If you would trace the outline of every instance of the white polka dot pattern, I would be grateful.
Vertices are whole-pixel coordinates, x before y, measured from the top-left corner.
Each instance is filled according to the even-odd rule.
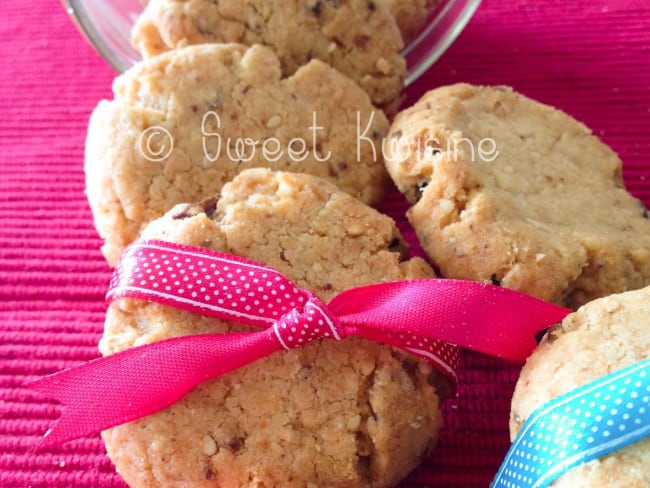
[[[390,331],[387,327],[380,329],[369,329],[357,328],[357,334],[371,340],[385,343],[404,350],[433,364],[439,369],[455,384],[458,382],[456,371],[460,360],[460,348],[454,344],[438,339],[412,333]]]
[[[523,488],[528,487],[541,488],[547,486],[569,469],[617,450],[650,435],[650,358],[611,374],[554,399],[533,412],[516,438],[491,486],[495,488]]]
[[[274,332],[281,345],[286,349],[292,349],[303,345],[313,340],[329,338],[331,339],[340,340],[345,336],[343,331],[336,323],[336,319],[327,313],[325,305],[313,295],[306,304],[302,313],[295,309],[286,314],[273,324]]]
[[[326,338],[340,340],[350,333],[317,297],[308,291],[299,289],[285,276],[263,265],[246,259],[209,250],[159,241],[141,241],[133,244],[124,251],[110,284],[107,298],[130,297],[153,301],[194,312],[263,327],[272,327],[275,337],[282,348],[289,349],[301,346],[313,340]],[[393,333],[388,329],[366,331],[352,326],[356,335],[404,349],[432,363],[455,383],[460,348],[444,341],[405,332]]]
[[[404,349],[430,362],[449,379],[453,390],[457,383],[456,370],[460,345],[499,357],[522,360],[535,346],[534,333],[562,319],[570,311],[511,290],[464,280],[427,279],[384,282],[345,290],[334,297],[325,305],[309,291],[299,289],[280,273],[249,260],[204,249],[157,241],[141,241],[129,246],[124,253],[111,281],[107,299],[127,297],[164,304],[180,309],[262,327],[259,331],[234,334],[204,334],[175,337],[127,349],[30,382],[28,386],[64,404],[63,414],[41,445],[54,445],[91,434],[149,415],[176,402],[199,384],[242,367],[278,351],[298,347],[312,340],[329,338],[339,340],[352,335]],[[98,383],[102,385],[102,395],[95,395]]]
[[[295,308],[303,307],[311,293],[299,289],[282,274],[265,266],[246,259],[207,250],[158,241],[144,241],[128,247],[121,259],[112,278],[107,295],[109,299],[126,296],[149,300],[227,319],[267,327]]]

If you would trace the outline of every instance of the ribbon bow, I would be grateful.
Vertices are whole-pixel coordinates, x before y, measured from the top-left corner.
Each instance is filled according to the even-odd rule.
[[[253,261],[208,250],[160,241],[135,242],[124,253],[109,286],[108,299],[130,297],[156,302],[189,311],[261,327],[260,331],[231,334],[206,334],[178,337],[128,349],[31,382],[27,386],[61,402],[66,405],[61,417],[38,447],[55,445],[146,416],[173,404],[199,384],[281,350],[297,347],[316,339],[343,339],[348,336],[357,336],[403,349],[432,363],[455,385],[459,345],[513,361],[523,361],[536,346],[535,333],[562,320],[569,310],[508,289],[480,283],[457,280],[427,279],[380,283],[346,290],[325,304],[309,291],[298,288],[281,273]]]

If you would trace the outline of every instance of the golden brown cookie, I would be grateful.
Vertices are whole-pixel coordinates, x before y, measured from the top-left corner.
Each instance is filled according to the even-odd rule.
[[[650,357],[650,288],[643,289],[610,296],[592,301],[564,319],[562,323],[549,331],[523,368],[514,393],[510,421],[511,438],[514,439],[526,420],[535,409],[554,398],[615,371]],[[646,438],[597,460],[584,464],[569,471],[556,480],[551,486],[558,488],[638,488],[650,486],[650,439]]]
[[[390,347],[350,337],[341,342],[324,341],[281,352],[201,385],[171,407],[145,418],[106,431],[102,434],[111,458],[130,487],[382,487],[394,485],[419,463],[436,440],[441,421],[438,402],[446,381],[429,364]],[[313,176],[253,169],[244,171],[222,189],[220,197],[197,204],[178,205],[146,228],[143,236],[226,252],[266,263],[291,278],[298,286],[310,289],[323,301],[345,289],[376,282],[435,276],[422,259],[404,259],[405,246],[392,220],[337,189],[334,185]],[[190,334],[244,331],[253,328],[134,299],[118,299],[110,305],[100,346],[103,355],[166,338]]]
[[[146,60],[116,79],[113,86],[115,100],[100,102],[91,117],[86,145],[85,165],[87,193],[96,226],[105,243],[103,251],[110,264],[114,264],[124,247],[135,239],[144,226],[179,202],[196,201],[219,192],[223,184],[245,168],[262,167],[313,174],[330,180],[352,195],[370,204],[377,203],[385,193],[389,179],[381,158],[380,141],[387,132],[388,123],[382,112],[374,108],[365,93],[351,81],[326,64],[315,59],[288,78],[283,78],[278,60],[267,47],[211,44],[189,47]]]
[[[320,59],[356,81],[369,95],[376,105],[387,105],[397,99],[402,89],[406,68],[400,53],[403,45],[399,28],[388,7],[382,2],[363,0],[350,0],[343,2],[316,0],[221,0],[217,2],[206,0],[175,1],[171,0],[151,0],[135,24],[131,42],[143,56],[150,57],[172,49],[203,43],[239,43],[247,45],[261,44],[272,48],[280,60],[283,76],[289,76],[313,59]]]
[[[393,179],[412,205],[408,214],[423,247],[444,276],[497,283],[548,300],[576,307],[594,298],[650,284],[650,221],[644,207],[625,190],[621,175],[621,161],[614,152],[594,136],[589,129],[563,112],[529,99],[505,87],[482,87],[460,84],[434,90],[396,117],[385,143],[386,164]]]

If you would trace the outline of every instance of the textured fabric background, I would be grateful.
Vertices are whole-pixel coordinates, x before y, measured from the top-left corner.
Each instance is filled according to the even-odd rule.
[[[59,413],[58,405],[44,401],[21,387],[22,382],[98,356],[96,344],[101,333],[104,309],[103,295],[111,272],[103,261],[84,194],[82,163],[87,117],[99,99],[111,96],[112,70],[88,47],[56,0],[36,0],[29,2],[5,2],[0,20],[0,347],[0,487],[124,488],[97,437],[72,442],[59,448],[35,454],[31,449]],[[444,57],[408,91],[411,102],[431,87],[458,81],[510,85],[525,94],[561,108],[587,124],[622,156],[628,188],[648,205],[650,199],[650,4],[644,0],[553,0],[533,2],[518,0],[485,0],[472,22]],[[446,423],[438,446],[429,459],[402,486],[459,487],[487,487],[508,447],[507,423],[509,402],[518,368],[474,353],[464,357],[459,395],[444,405]],[[407,236],[412,238],[402,216],[406,206],[396,193],[382,208],[400,220]]]

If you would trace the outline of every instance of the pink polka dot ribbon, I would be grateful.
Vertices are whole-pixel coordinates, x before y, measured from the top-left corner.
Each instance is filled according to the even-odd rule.
[[[506,456],[492,484],[491,488],[545,488],[568,470],[623,448],[650,435],[650,359],[646,359],[596,380],[547,402],[533,412],[525,423]]]
[[[536,345],[535,334],[562,319],[570,311],[511,290],[487,284],[459,280],[427,279],[379,283],[342,291],[326,304],[309,291],[297,287],[284,275],[264,265],[250,260],[205,249],[158,241],[140,241],[129,246],[122,256],[109,287],[107,299],[134,298],[162,304],[190,312],[260,327],[260,331],[228,334],[206,334],[178,337],[128,349],[31,382],[27,386],[65,404],[62,415],[39,447],[58,444],[149,415],[174,403],[199,384],[244,366],[280,350],[296,348],[315,340],[342,340],[351,335],[400,348],[430,362],[448,378],[455,388],[459,346],[515,361],[523,361]]]

